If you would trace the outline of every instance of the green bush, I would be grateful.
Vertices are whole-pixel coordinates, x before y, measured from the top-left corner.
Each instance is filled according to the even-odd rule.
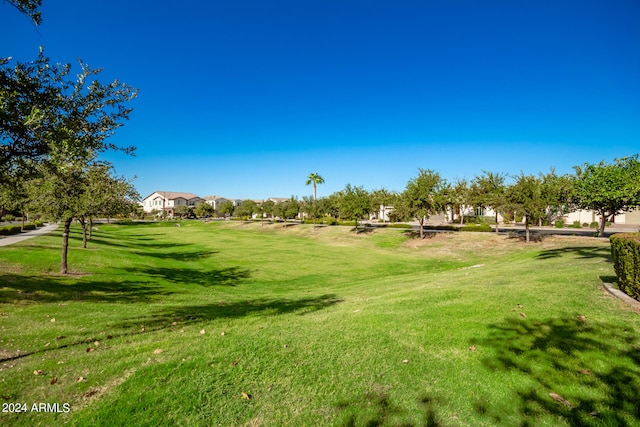
[[[612,257],[617,278],[618,278],[618,287],[624,292],[634,298],[640,300],[640,233],[618,233],[610,237]]]
[[[19,225],[6,225],[8,226],[4,226],[0,227],[0,235],[10,235],[19,234],[21,231],[21,226]]]
[[[36,229],[36,225],[33,223],[26,223],[22,229],[25,230],[34,230]]]
[[[581,228],[581,224],[580,221],[573,221],[572,225],[569,227],[574,228]]]
[[[589,223],[585,223],[587,222],[583,223],[582,222],[582,227],[587,228],[589,227]]]
[[[594,221],[595,222],[591,222],[589,225],[590,228],[598,228],[599,226],[598,222]]]
[[[558,228],[564,228],[565,224],[563,220],[556,220],[555,223],[555,227]]]
[[[332,217],[327,217],[322,220],[322,222],[323,222],[327,225],[331,226],[338,225],[338,220]]]
[[[477,225],[470,225],[464,226],[459,228],[459,231],[481,232],[491,232],[492,230],[491,226],[487,224],[481,224]]]
[[[454,231],[458,231],[459,227],[452,225],[438,225],[434,226],[428,225],[424,227],[426,228],[424,229],[431,230],[437,230]],[[472,228],[477,226],[476,225],[471,225],[468,227]]]
[[[15,217],[14,215],[8,214],[4,217],[4,221],[9,222],[14,221]]]
[[[35,222],[34,220],[34,223],[36,227],[40,227],[44,226],[44,221],[40,220],[36,220]]]

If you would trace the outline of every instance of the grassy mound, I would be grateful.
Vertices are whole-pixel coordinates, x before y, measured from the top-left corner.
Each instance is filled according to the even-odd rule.
[[[439,233],[422,240],[411,240],[403,229],[383,229],[356,234],[347,227],[327,227],[185,222],[178,228],[171,224],[103,225],[84,251],[79,230],[74,230],[69,258],[73,275],[58,277],[60,232],[0,249],[0,361],[3,403],[26,403],[27,413],[0,413],[2,425],[219,425],[628,425],[640,423],[637,397],[640,393],[640,317],[601,291],[601,283],[613,275],[607,241],[575,238],[549,238],[529,246],[514,238],[477,233]],[[39,402],[59,404],[60,412],[33,412],[32,405]]]

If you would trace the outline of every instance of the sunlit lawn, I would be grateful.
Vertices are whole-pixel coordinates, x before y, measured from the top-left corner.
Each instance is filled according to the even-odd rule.
[[[0,425],[294,425],[440,425],[451,426],[506,425],[640,425],[640,316],[601,290],[603,280],[614,281],[607,240],[583,238],[550,238],[528,245],[514,238],[483,233],[438,234],[422,241],[408,239],[401,230],[384,229],[356,235],[347,227],[282,226],[253,224],[183,222],[181,227],[165,224],[100,226],[87,250],[81,250],[79,230],[74,231],[70,257],[71,277],[59,277],[60,232],[0,249],[0,392],[3,404],[26,403],[27,413],[0,413]],[[69,413],[31,413],[33,403],[69,403]]]

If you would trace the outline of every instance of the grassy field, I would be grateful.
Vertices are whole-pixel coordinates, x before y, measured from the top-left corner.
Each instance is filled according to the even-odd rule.
[[[280,226],[253,224],[184,222],[180,228],[170,224],[100,226],[87,250],[82,250],[79,230],[74,230],[69,258],[72,276],[58,276],[60,232],[0,249],[0,391],[4,412],[0,413],[0,425],[72,425],[375,426],[451,426],[640,425],[640,316],[603,291],[602,281],[614,281],[607,240],[580,238],[550,238],[528,245],[517,239],[485,233],[440,233],[421,241],[408,239],[402,230],[385,229],[356,235],[347,227]],[[50,403],[44,412],[35,412],[32,404]],[[16,404],[25,404],[27,412],[15,413]]]

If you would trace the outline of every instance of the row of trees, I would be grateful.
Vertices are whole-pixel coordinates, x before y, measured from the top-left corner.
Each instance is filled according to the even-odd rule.
[[[460,179],[450,183],[434,170],[420,169],[417,176],[410,180],[403,191],[399,193],[381,189],[369,191],[360,186],[346,185],[344,189],[324,198],[316,198],[316,184],[323,183],[324,179],[317,173],[310,174],[307,185],[314,183],[314,196],[298,200],[293,198],[282,204],[265,203],[261,205],[249,200],[236,207],[230,206],[221,208],[224,214],[248,217],[254,215],[293,218],[301,213],[314,221],[322,217],[328,217],[353,220],[357,228],[359,221],[378,213],[384,219],[388,213],[378,211],[391,206],[390,219],[399,221],[416,220],[420,225],[420,235],[424,238],[422,225],[432,216],[448,212],[452,221],[465,222],[465,212],[489,209],[494,212],[496,225],[500,214],[506,222],[521,217],[526,229],[526,240],[529,241],[529,226],[535,224],[551,224],[574,210],[587,209],[594,211],[600,218],[598,234],[603,235],[606,222],[612,220],[615,215],[640,205],[640,162],[637,155],[617,159],[612,163],[585,164],[574,168],[575,174],[558,175],[553,170],[546,174],[509,176],[503,173],[484,171],[469,181]]]
[[[0,59],[0,199],[4,209],[21,211],[24,218],[29,211],[46,215],[50,219],[58,220],[64,223],[61,262],[61,273],[67,273],[67,253],[70,225],[75,218],[83,225],[86,247],[86,232],[91,230],[92,217],[126,214],[136,207],[139,197],[131,183],[124,178],[115,176],[111,165],[99,159],[99,155],[107,150],[118,150],[128,154],[133,154],[134,147],[118,147],[107,141],[129,116],[132,110],[125,105],[137,96],[137,90],[116,80],[106,85],[98,80],[101,70],[91,68],[79,59],[79,71],[72,77],[72,65],[52,63],[41,47],[37,59],[29,62],[14,61],[9,58]],[[40,0],[17,0],[7,2],[32,18],[36,25],[41,22]]]

